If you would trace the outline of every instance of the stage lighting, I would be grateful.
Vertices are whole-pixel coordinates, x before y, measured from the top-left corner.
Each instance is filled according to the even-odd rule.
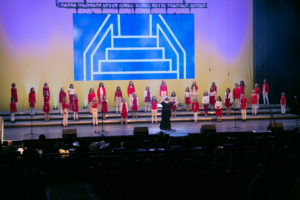
[[[53,110],[57,110],[57,106],[55,105],[54,104]]]
[[[87,109],[87,105],[85,105],[84,104],[83,109]]]

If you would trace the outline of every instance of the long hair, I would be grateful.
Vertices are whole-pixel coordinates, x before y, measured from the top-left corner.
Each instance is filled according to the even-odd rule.
[[[31,95],[32,94],[36,94],[35,93],[33,86],[30,90]]]
[[[129,85],[127,86],[131,86],[130,84],[132,83],[132,86],[134,89],[135,87],[133,81],[129,81]]]

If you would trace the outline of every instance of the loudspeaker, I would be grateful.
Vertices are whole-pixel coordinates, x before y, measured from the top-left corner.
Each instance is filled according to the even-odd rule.
[[[271,122],[268,126],[268,130],[275,132],[276,131],[284,131],[284,127],[282,122]]]
[[[136,136],[148,136],[149,132],[148,127],[134,127],[133,135]]]
[[[207,125],[202,125],[201,130],[200,128],[200,133],[205,133],[203,134],[212,133],[216,133],[216,126],[213,124],[205,124]]]
[[[63,129],[62,132],[62,137],[65,139],[70,139],[78,137],[77,136],[77,129]]]

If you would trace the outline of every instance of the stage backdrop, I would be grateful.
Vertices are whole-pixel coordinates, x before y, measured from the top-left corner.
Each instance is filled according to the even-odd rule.
[[[92,86],[95,90],[102,80],[108,92],[109,107],[114,107],[113,97],[116,86],[120,86],[125,95],[129,80],[133,80],[140,100],[140,105],[143,105],[143,90],[149,85],[154,95],[158,96],[161,79],[166,79],[169,91],[175,91],[180,101],[184,102],[184,90],[195,80],[199,87],[199,98],[204,91],[209,89],[212,81],[216,82],[218,89],[218,94],[223,98],[226,87],[232,88],[235,82],[245,81],[248,95],[253,85],[253,47],[252,0],[207,0],[209,9],[186,10],[186,14],[142,14],[145,10],[137,10],[135,15],[123,14],[100,14],[101,10],[92,10],[93,14],[73,14],[73,10],[59,9],[55,7],[55,1],[18,0],[0,1],[0,111],[9,110],[10,94],[10,86],[13,81],[17,84],[19,98],[18,109],[23,110],[28,109],[28,93],[31,87],[36,88],[37,102],[37,110],[42,108],[42,87],[44,82],[48,82],[51,92],[51,106],[58,104],[58,94],[62,86],[66,91],[70,83],[74,83],[80,106],[86,104],[88,91]],[[176,13],[175,9],[170,9],[168,13]],[[154,0],[150,2],[160,2]]]

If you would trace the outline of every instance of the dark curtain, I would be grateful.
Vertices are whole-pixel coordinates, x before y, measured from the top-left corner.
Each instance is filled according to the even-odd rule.
[[[254,53],[254,82],[259,83],[260,87],[265,77],[270,85],[270,94],[269,96],[271,103],[280,103],[280,96],[282,91],[286,91],[287,103],[291,102],[293,96],[300,97],[300,19],[300,4],[299,0],[253,0],[253,28],[254,32],[253,36],[254,43],[253,47]]]

